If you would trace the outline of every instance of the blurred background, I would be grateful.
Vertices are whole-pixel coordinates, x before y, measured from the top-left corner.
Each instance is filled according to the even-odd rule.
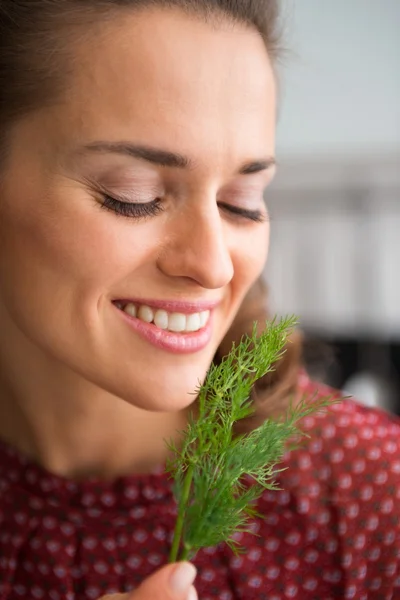
[[[400,0],[336,0],[332,2],[317,0],[282,0],[287,54],[284,58],[280,73],[281,97],[278,133],[278,176],[266,196],[272,225],[270,258],[265,273],[271,289],[272,312],[280,314],[298,314],[305,337],[305,359],[310,373],[316,378],[341,389],[369,405],[377,405],[400,415]]]

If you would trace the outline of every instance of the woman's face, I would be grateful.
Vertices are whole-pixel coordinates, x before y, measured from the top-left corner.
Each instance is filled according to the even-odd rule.
[[[100,27],[76,46],[68,92],[60,103],[28,116],[13,128],[8,165],[2,176],[0,232],[0,316],[8,321],[7,330],[24,334],[26,356],[21,358],[21,372],[35,352],[89,381],[139,407],[155,411],[179,410],[193,402],[193,392],[205,375],[216,350],[246,294],[263,269],[267,254],[269,228],[262,193],[274,174],[275,81],[263,41],[254,31],[227,23],[214,26],[174,11],[153,10],[126,14]]]

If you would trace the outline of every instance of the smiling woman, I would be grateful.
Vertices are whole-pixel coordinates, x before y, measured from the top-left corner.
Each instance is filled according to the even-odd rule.
[[[262,40],[251,29],[227,23],[215,27],[176,10],[128,11],[124,6],[75,46],[76,57],[68,71],[68,102],[62,96],[51,106],[39,109],[14,123],[10,131],[3,183],[3,256],[13,256],[17,266],[3,284],[4,307],[10,317],[7,323],[34,344],[28,350],[20,337],[15,349],[36,372],[43,369],[56,386],[66,377],[90,388],[82,393],[86,403],[93,392],[92,411],[101,397],[108,411],[108,394],[124,399],[123,413],[131,406],[151,411],[181,411],[193,402],[191,394],[206,371],[249,289],[263,270],[267,252],[269,227],[263,194],[273,172],[274,134],[275,130],[275,78]],[[142,318],[143,310],[128,319],[114,309],[116,300],[155,309],[157,303],[177,305],[170,318],[191,310],[198,314],[206,303],[212,307],[210,317],[198,332],[171,334]],[[184,351],[178,363],[174,355],[160,350],[159,341]],[[33,279],[36,301],[27,314],[21,300],[31,295]],[[69,380],[64,406],[81,395],[72,390]],[[67,472],[46,458],[49,467],[73,475],[73,455]],[[147,413],[140,417],[150,433],[154,419]],[[248,53],[236,48],[238,34]],[[38,349],[47,359],[37,365]],[[58,410],[52,400],[45,413]],[[44,390],[37,395],[44,404],[47,395]],[[238,81],[246,92],[237,94]]]
[[[176,508],[170,484],[163,470],[168,454],[164,439],[179,441],[195,399],[194,393],[213,361],[218,361],[257,319],[261,331],[268,316],[265,289],[260,278],[268,254],[269,220],[263,196],[275,173],[277,2],[269,0],[0,0],[0,169],[0,598],[96,599],[105,594],[130,591],[168,558]],[[378,449],[388,462],[379,498],[393,488],[392,456],[399,438],[398,424],[375,412],[365,414],[357,404],[344,403],[339,412],[334,410],[309,424],[310,446],[285,458],[290,475],[280,477],[287,495],[264,496],[259,510],[267,516],[252,523],[262,532],[258,541],[242,539],[250,554],[244,562],[232,562],[225,547],[212,548],[196,557],[201,598],[235,599],[307,597],[368,597],[368,579],[354,572],[353,555],[344,557],[344,535],[351,536],[358,522],[344,516],[337,527],[337,516],[345,509],[350,487],[340,471],[323,463],[340,446],[348,448],[348,469],[353,469],[349,434],[356,436],[363,424],[385,431],[385,446]],[[286,407],[290,394],[319,392],[299,369],[299,341],[296,333],[275,373],[257,382],[252,391],[258,412],[245,428]],[[195,599],[192,567],[183,564],[183,580],[175,566],[157,572],[130,596],[136,600]],[[385,575],[379,597],[393,597],[396,547],[389,537],[380,560],[366,555],[356,568]],[[372,532],[395,534],[395,519],[386,502],[379,527],[366,531],[371,547],[381,544]],[[353,472],[355,493],[360,489],[363,469]],[[368,505],[357,508],[365,523],[372,508]],[[321,468],[311,472],[311,455]],[[367,452],[361,437],[356,451]],[[327,434],[339,428],[342,438]],[[373,430],[375,445],[384,444]]]

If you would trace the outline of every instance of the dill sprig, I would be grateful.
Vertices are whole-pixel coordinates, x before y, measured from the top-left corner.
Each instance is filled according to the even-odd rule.
[[[219,364],[212,365],[203,384],[195,391],[198,398],[196,417],[192,412],[187,427],[183,434],[183,441],[179,449],[172,441],[167,443],[174,456],[167,463],[167,471],[174,480],[174,495],[177,501],[178,513],[170,557],[170,561],[192,559],[201,548],[213,546],[225,541],[236,555],[243,550],[234,538],[235,532],[250,532],[249,519],[259,515],[253,505],[265,489],[274,490],[278,489],[274,478],[279,471],[278,465],[288,447],[288,442],[298,439],[301,433],[296,424],[302,418],[326,406],[331,399],[324,399],[314,403],[304,398],[294,405],[290,405],[285,414],[276,419],[266,419],[262,425],[247,434],[234,435],[234,423],[254,414],[254,406],[250,397],[252,387],[257,379],[272,371],[276,362],[282,357],[290,333],[297,322],[295,317],[287,317],[278,322],[274,320],[267,322],[265,330],[257,337],[257,322],[251,336],[244,337]],[[246,483],[243,476],[249,476],[253,484]]]

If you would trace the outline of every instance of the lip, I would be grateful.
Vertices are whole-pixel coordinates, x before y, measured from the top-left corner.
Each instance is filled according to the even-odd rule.
[[[213,327],[213,314],[211,310],[209,320],[203,328],[196,332],[184,333],[176,333],[161,329],[152,323],[147,323],[129,315],[123,310],[113,303],[114,307],[130,327],[144,339],[157,348],[167,351],[174,354],[192,354],[202,350],[211,342]],[[181,313],[183,305],[188,309],[186,314],[190,314],[189,306],[179,303]],[[169,302],[164,302],[160,308],[164,308],[166,304],[169,306]],[[157,308],[153,303],[147,305]],[[192,311],[190,312],[197,312],[197,310]],[[210,310],[206,308],[203,310]]]
[[[162,309],[168,312],[175,312],[185,314],[192,314],[209,310],[212,311],[222,302],[220,300],[214,301],[187,301],[166,300],[136,299],[128,299],[124,298],[113,301],[113,305],[119,303],[125,306],[130,303],[139,306],[148,306],[151,308]]]

